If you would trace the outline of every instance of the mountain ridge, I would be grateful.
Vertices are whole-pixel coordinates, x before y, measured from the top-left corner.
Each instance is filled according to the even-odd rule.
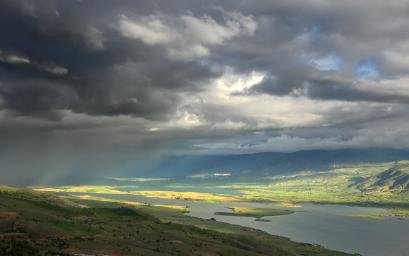
[[[409,150],[395,149],[383,149],[348,149],[326,150],[308,150],[292,152],[265,152],[248,154],[228,155],[195,155],[173,156],[166,158],[153,167],[143,170],[138,170],[138,173],[142,173],[151,177],[185,177],[191,175],[202,173],[229,173],[233,176],[260,176],[295,173],[302,171],[317,171],[328,170],[335,166],[339,166],[356,164],[389,162],[409,159]]]

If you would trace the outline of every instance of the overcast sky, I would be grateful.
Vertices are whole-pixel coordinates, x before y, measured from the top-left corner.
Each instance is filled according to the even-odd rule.
[[[154,162],[167,154],[223,154],[274,151],[368,147],[409,148],[409,1],[347,0],[342,1],[306,0],[273,1],[269,0],[148,0],[92,0],[74,1],[40,0],[1,0],[0,8],[0,171],[5,179],[28,173],[39,179],[75,170],[132,170],[142,163]]]

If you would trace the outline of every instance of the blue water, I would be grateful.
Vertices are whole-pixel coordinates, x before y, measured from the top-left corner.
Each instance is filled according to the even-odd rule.
[[[218,221],[259,229],[271,234],[288,237],[294,241],[318,244],[331,249],[353,253],[357,253],[367,256],[409,256],[409,219],[404,219],[391,217],[380,220],[373,220],[357,218],[353,218],[348,215],[355,214],[368,214],[385,213],[385,210],[375,208],[339,205],[303,204],[301,208],[292,208],[296,212],[290,215],[263,217],[272,221],[270,222],[259,222],[251,217],[228,216],[214,215],[215,212],[228,211],[227,207],[241,206],[242,207],[256,207],[263,208],[267,207],[276,208],[284,208],[262,203],[219,203],[197,202],[151,198],[131,195],[104,195],[100,194],[95,196],[109,197],[119,199],[134,200],[140,202],[159,204],[166,204],[189,205],[191,211],[187,215],[206,219],[214,218]]]
[[[354,218],[350,217],[351,214],[366,214],[381,213],[385,210],[363,207],[355,207],[339,205],[329,205],[303,204],[301,208],[295,208],[295,213],[290,215],[263,217],[272,221],[270,222],[259,222],[250,217],[244,217],[213,215],[217,211],[229,211],[225,207],[236,206],[265,207],[272,207],[271,205],[265,204],[237,204],[231,203],[219,204],[197,203],[188,203],[192,207],[189,215],[202,218],[214,218],[219,221],[250,227],[262,230],[271,234],[288,237],[295,241],[304,242],[322,245],[327,248],[352,253],[357,253],[367,256],[409,256],[409,219],[390,218],[379,220],[374,220]]]

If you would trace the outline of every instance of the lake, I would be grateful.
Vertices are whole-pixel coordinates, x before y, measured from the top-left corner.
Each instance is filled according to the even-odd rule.
[[[227,204],[211,203],[193,202],[188,204],[191,208],[191,212],[187,215],[203,218],[214,218],[219,221],[250,227],[262,230],[271,234],[288,237],[295,241],[319,244],[331,249],[353,253],[359,253],[365,256],[409,256],[409,219],[404,220],[397,218],[390,218],[379,220],[374,220],[355,218],[347,216],[353,214],[367,214],[383,212],[385,210],[372,208],[338,205],[330,205],[302,204],[303,208],[295,208],[296,213],[289,215],[265,217],[263,219],[268,219],[272,222],[260,222],[256,221],[251,217],[243,217],[214,215],[214,212],[221,211],[228,211],[227,207],[235,206],[250,207],[272,207],[267,204],[247,204],[225,203]]]
[[[235,207],[284,208],[265,203],[219,203],[197,202],[178,200],[161,199],[130,195],[103,195],[99,194],[99,196],[157,204],[166,204],[189,205],[191,211],[187,215],[206,219],[214,218],[218,221],[259,229],[271,234],[288,237],[294,241],[318,244],[336,250],[353,253],[357,253],[367,256],[409,256],[409,219],[404,219],[392,217],[379,220],[374,220],[350,217],[349,215],[356,214],[368,214],[385,213],[385,210],[376,208],[338,205],[327,205],[304,203],[301,208],[291,208],[296,212],[290,215],[264,217],[272,222],[260,222],[251,217],[226,216],[214,215],[215,212],[228,211],[227,207]]]

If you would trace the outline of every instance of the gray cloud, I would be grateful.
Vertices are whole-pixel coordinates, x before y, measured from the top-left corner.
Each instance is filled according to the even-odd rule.
[[[48,174],[62,162],[67,164],[60,172],[78,171],[82,168],[104,169],[104,165],[126,171],[136,168],[135,155],[145,160],[149,156],[154,160],[165,154],[193,152],[198,153],[219,153],[294,150],[313,148],[383,147],[408,148],[409,142],[398,138],[408,135],[409,71],[409,15],[409,4],[405,1],[376,1],[352,0],[333,2],[314,0],[267,1],[261,0],[193,1],[189,0],[165,1],[113,1],[5,0],[0,3],[0,110],[0,159],[6,163],[0,173],[7,173],[11,170],[28,170],[31,162],[36,162],[35,178],[43,171]],[[49,164],[41,165],[50,151],[56,151]],[[26,164],[15,164],[20,155],[30,159]],[[37,147],[42,148],[34,156],[28,157]],[[109,156],[110,160],[102,161],[100,155]],[[91,160],[84,160],[84,155],[89,155]],[[41,147],[44,140],[48,147]]]
[[[121,10],[130,4],[125,3],[119,10],[110,9],[115,6],[104,4],[98,5],[79,2],[64,3],[57,1],[44,1],[40,3],[28,1],[19,2],[3,1],[1,26],[7,36],[0,43],[0,64],[2,68],[1,94],[4,109],[12,110],[25,115],[41,115],[67,109],[77,112],[95,115],[130,115],[156,119],[162,118],[178,106],[178,91],[191,90],[199,90],[202,83],[210,79],[217,74],[207,66],[195,61],[174,61],[165,57],[164,49],[124,37],[117,27]]]

